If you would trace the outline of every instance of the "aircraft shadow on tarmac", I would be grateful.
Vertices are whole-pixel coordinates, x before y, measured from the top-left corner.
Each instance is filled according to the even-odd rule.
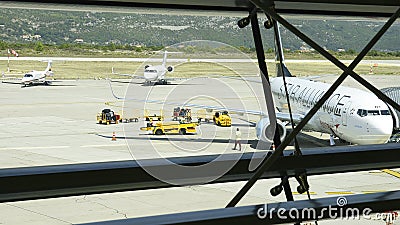
[[[203,85],[201,84],[191,84],[187,83],[183,84],[173,83],[162,84],[156,83],[137,82],[131,81],[121,81],[111,80],[111,82],[115,83],[132,84],[138,84],[142,86],[176,86],[180,85],[178,86],[187,85]]]
[[[140,140],[146,140],[169,141],[186,141],[204,143],[219,143],[234,144],[234,139],[220,139],[216,138],[212,139],[208,138],[190,138],[195,135],[188,134],[183,137],[180,134],[164,136],[158,136],[151,134],[139,134],[139,136],[128,136],[120,137],[116,136],[117,139]],[[329,146],[329,140],[324,140],[304,133],[300,133],[297,137],[300,142],[300,148],[302,142],[311,142],[313,146],[318,147],[324,147]],[[251,139],[246,140],[242,139],[242,144],[249,144],[250,148],[254,149],[261,150],[271,149],[271,143],[262,143],[255,139]],[[112,135],[104,135],[96,133],[95,135],[103,138],[112,139]],[[236,127],[243,126],[249,126],[242,124],[232,125]],[[346,143],[341,143],[337,140],[337,145],[346,145]],[[290,145],[294,145],[294,141],[291,142]],[[291,130],[288,130],[288,136],[289,134]]]
[[[197,138],[190,138],[192,135],[192,137],[195,135],[189,134],[183,135],[186,137],[184,138],[179,136],[182,136],[178,134],[174,135],[162,136],[158,136],[150,134],[140,134],[140,136],[133,137],[133,136],[120,137],[116,136],[117,139],[122,139],[143,140],[157,140],[166,141],[170,140],[175,141],[184,141],[199,142],[203,142],[224,143],[234,143],[234,140],[227,139],[223,139]],[[112,136],[104,135],[100,134],[96,134],[97,136],[105,138],[112,139]],[[243,140],[243,143],[246,143],[250,140]]]
[[[139,136],[133,137],[134,136],[120,137],[116,136],[117,139],[139,140],[147,140],[168,141],[186,141],[204,143],[219,143],[234,144],[234,140],[228,139],[222,139],[198,138],[194,138],[192,139],[189,137],[194,135],[185,135],[186,138],[183,138],[178,135],[161,136],[157,136],[150,134],[142,134],[138,137]],[[258,141],[256,140],[243,140],[242,138],[242,144],[250,144],[250,147],[254,149],[258,146]],[[98,136],[103,138],[112,139],[112,136],[105,135],[99,134],[95,134]]]
[[[78,85],[63,84],[58,84],[44,85],[38,84],[40,85],[33,85],[25,86],[21,86],[21,88],[31,88],[39,86],[43,86],[54,87],[58,87],[62,86],[67,87],[73,87]]]
[[[76,86],[78,85],[72,84],[37,84],[29,85],[25,86],[20,84],[22,83],[18,82],[4,81],[2,81],[2,83],[7,84],[21,85],[21,88],[35,87],[38,86],[49,86],[47,87],[56,86]]]

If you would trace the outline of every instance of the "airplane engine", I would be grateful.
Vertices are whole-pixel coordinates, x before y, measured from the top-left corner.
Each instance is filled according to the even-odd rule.
[[[167,68],[168,72],[173,72],[174,71],[174,67],[172,66],[168,66]]]
[[[153,66],[151,65],[145,65],[145,67],[143,68],[148,69],[146,68]]]
[[[274,134],[274,130],[272,130],[272,127],[268,117],[264,117],[266,118],[263,118],[257,123],[256,128],[256,133],[257,139],[262,141],[272,143],[273,141]],[[280,139],[282,140],[285,138],[286,134],[286,128],[282,121],[278,120],[277,119],[277,123],[280,135]]]

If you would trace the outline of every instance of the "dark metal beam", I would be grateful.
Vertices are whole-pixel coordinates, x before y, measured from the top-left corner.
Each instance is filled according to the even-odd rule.
[[[361,219],[363,216],[363,212],[368,212],[372,219],[371,212],[383,212],[388,210],[399,209],[400,201],[400,191],[393,191],[391,192],[386,192],[370,194],[363,194],[346,196],[345,200],[347,203],[342,207],[338,206],[338,197],[334,197],[288,202],[270,203],[267,205],[255,205],[209,210],[192,212],[171,214],[127,219],[86,223],[86,225],[146,225],[150,224],[155,225],[179,224],[192,225],[209,225],[213,224],[224,225],[237,225],[250,224],[254,225],[277,224],[315,220],[329,219],[334,219],[331,215],[339,215],[335,218],[340,220],[340,214],[344,220],[347,216],[351,219],[351,215],[356,216],[357,210]],[[289,215],[294,215],[299,211],[299,218]],[[295,213],[289,214],[289,210]],[[264,213],[267,208],[267,214]]]
[[[79,10],[77,6],[99,6],[105,9],[115,7],[155,9],[161,9],[166,13],[170,13],[171,9],[186,10],[190,10],[198,13],[202,10],[216,11],[247,12],[251,7],[251,3],[247,0],[205,0],[201,1],[195,0],[10,0],[6,1],[1,1],[3,5],[10,7],[35,8],[41,7],[44,9],[61,9],[65,8],[68,10]],[[303,0],[275,0],[276,8],[278,13],[321,15],[324,16],[330,15],[375,17],[381,16],[388,17],[396,10],[396,7],[400,6],[400,2],[393,0]]]
[[[254,15],[250,15],[251,26],[252,30],[253,38],[257,55],[258,63],[260,71],[261,80],[265,79],[267,82],[264,81],[263,84],[264,93],[267,91],[265,85],[270,85],[269,77],[268,72],[267,65],[265,59],[264,50],[261,35],[258,18],[257,17],[257,13],[252,14]],[[291,189],[290,184],[287,182],[283,184],[284,191],[287,201],[293,201],[294,199]],[[273,139],[275,146],[278,147],[281,143],[279,130],[277,120],[275,126],[275,131]],[[282,171],[281,180],[283,180],[287,176],[286,171]],[[275,108],[274,104],[265,106],[268,108],[271,107],[273,111]],[[268,95],[265,95],[265,100],[266,98],[268,102]],[[272,95],[271,100],[272,102]]]
[[[358,74],[353,71],[355,67],[362,59],[365,55],[376,43],[390,27],[400,15],[400,7],[396,11],[386,23],[360,53],[349,67],[345,65],[300,31],[276,13],[273,1],[268,1],[266,2],[258,0],[251,0],[253,4],[260,8],[272,18],[284,26],[309,45],[315,49],[321,54],[337,66],[344,71],[341,75],[323,95],[290,134],[284,139],[282,143],[271,156],[270,158],[264,160],[253,175],[244,186],[234,197],[228,204],[227,207],[234,207],[240,200],[250,189],[255,183],[259,177],[273,165],[281,153],[315,114],[345,79],[349,75],[350,75],[375,94],[381,99],[391,105],[396,109],[400,110],[400,106],[369,83],[361,78]]]
[[[149,174],[139,165],[144,163],[150,167],[164,171],[171,169],[171,165],[166,163],[166,159],[149,159],[138,161],[127,161],[94,163],[48,166],[4,169],[0,169],[0,202],[20,201],[25,200],[57,197],[111,192],[141,190],[146,189],[172,187],[173,185],[160,181]],[[282,171],[287,171],[289,176],[293,176],[297,173],[306,171],[308,175],[314,175],[347,172],[377,169],[396,168],[400,165],[400,144],[386,144],[384,145],[356,146],[343,146],[308,149],[303,149],[303,156],[294,156],[292,151],[285,151],[285,156],[279,158],[269,171],[263,174],[261,178],[279,178]],[[226,173],[212,183],[229,182],[247,180],[254,174],[248,171],[248,166],[253,154],[247,152],[237,161],[238,156],[234,154],[227,155],[223,160],[214,161],[219,155],[172,158],[167,160],[177,164],[187,166],[196,166],[213,161],[222,166],[227,165],[235,165]],[[184,180],[188,184],[199,184],[200,177],[189,173],[178,178],[171,174],[171,179]],[[265,152],[255,153],[254,157],[259,160],[265,157]]]

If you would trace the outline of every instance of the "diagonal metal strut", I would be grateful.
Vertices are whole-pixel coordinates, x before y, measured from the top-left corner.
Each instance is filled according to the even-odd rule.
[[[375,36],[371,40],[348,67],[342,63],[305,35],[280,16],[275,12],[272,4],[266,5],[259,0],[251,0],[252,3],[261,9],[275,20],[280,23],[313,48],[337,66],[344,71],[321,98],[307,114],[294,130],[286,137],[282,143],[269,158],[264,160],[254,174],[243,187],[228,204],[227,207],[231,207],[235,206],[254,184],[263,173],[270,168],[287,146],[308,122],[324,103],[333,93],[345,79],[349,75],[350,75],[375,94],[381,99],[385,101],[399,111],[400,106],[362,78],[357,74],[353,70],[367,53],[391,26],[400,15],[400,8],[395,12]]]
[[[263,85],[270,85],[267,67],[265,60],[264,50],[257,16],[257,13],[255,13],[250,15],[252,31],[258,60],[259,67],[261,72],[260,75],[263,76],[261,79],[265,78],[268,83]],[[283,185],[284,190],[287,201],[295,201],[292,193],[291,188],[288,182],[285,182]],[[280,137],[277,120],[275,115],[275,130],[273,139],[275,146],[279,147],[281,143]],[[274,110],[272,95],[269,100],[267,96],[265,97],[266,101],[271,101],[272,105],[268,106],[269,110]],[[287,171],[281,171],[281,180],[284,180],[287,175]],[[269,117],[272,121],[271,115],[272,114],[268,113]],[[271,112],[274,113],[274,111]]]

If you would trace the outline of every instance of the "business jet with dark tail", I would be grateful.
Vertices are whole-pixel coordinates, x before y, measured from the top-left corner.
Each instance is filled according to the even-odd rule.
[[[112,74],[114,74],[122,76],[128,76],[134,78],[143,79],[145,80],[145,84],[166,84],[171,80],[175,80],[178,78],[167,77],[166,75],[167,73],[171,73],[175,70],[173,66],[168,66],[166,65],[167,61],[167,56],[168,52],[164,51],[162,64],[158,65],[145,65],[144,69],[143,76],[140,76],[132,74],[120,74],[115,72],[113,68],[112,69]]]

